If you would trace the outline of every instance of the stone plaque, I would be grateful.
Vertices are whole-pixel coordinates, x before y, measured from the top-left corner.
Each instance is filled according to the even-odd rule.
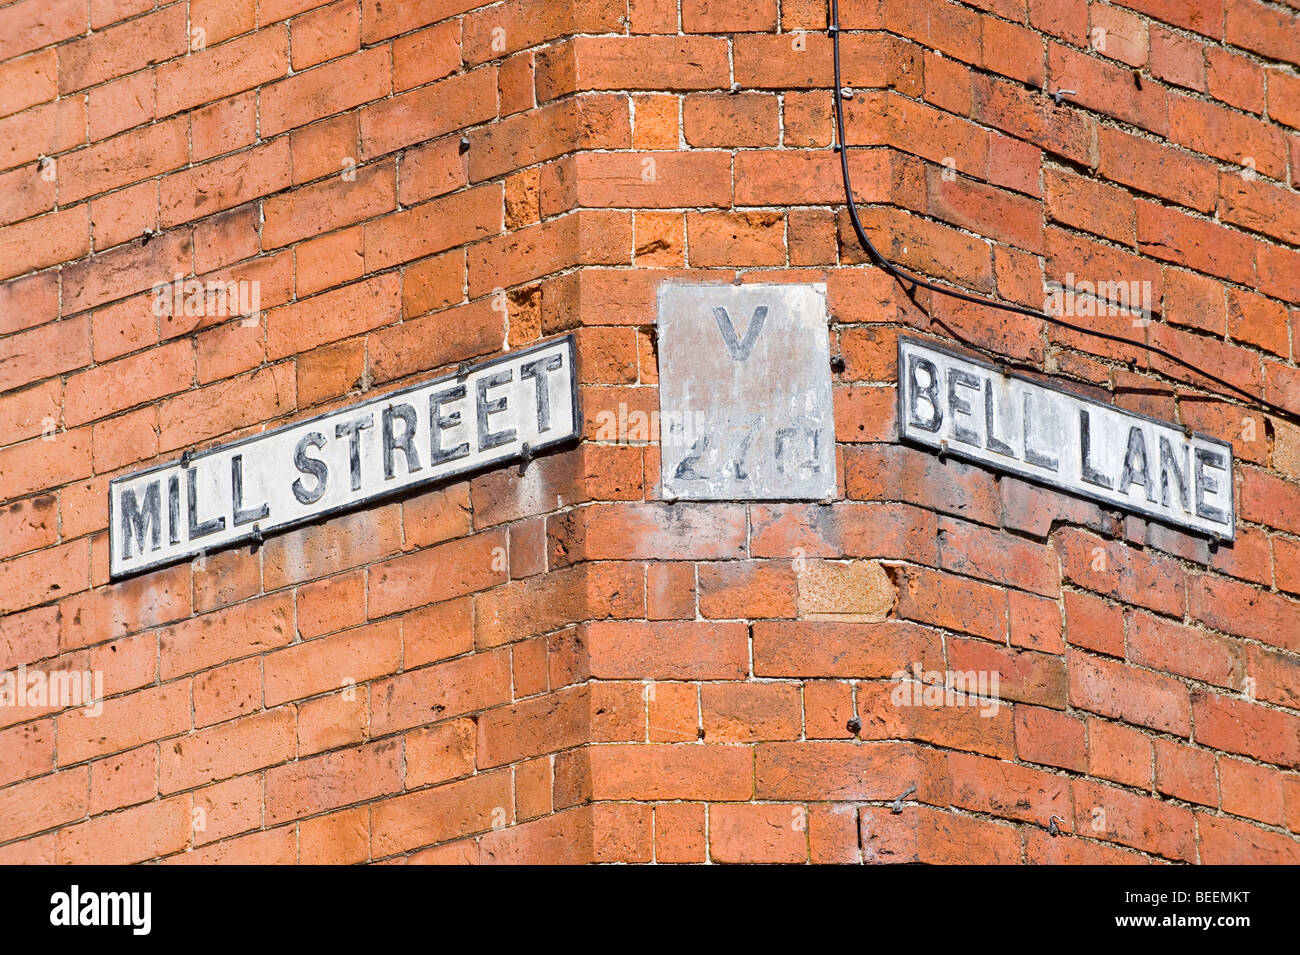
[[[661,470],[662,494],[667,499],[720,500],[824,500],[836,495],[835,450],[825,284],[664,285],[659,289],[658,310]]]

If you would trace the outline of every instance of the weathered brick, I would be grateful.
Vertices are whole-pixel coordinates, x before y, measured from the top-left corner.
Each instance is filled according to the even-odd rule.
[[[266,773],[266,824],[270,825],[345,805],[371,800],[400,791],[402,768],[401,748],[396,740],[384,740],[353,749],[345,749],[306,760],[298,760],[270,770]]]
[[[1070,704],[1106,716],[1182,736],[1190,735],[1191,708],[1186,686],[1170,678],[1145,671],[1127,668],[1120,664],[1071,651],[1067,654]]]

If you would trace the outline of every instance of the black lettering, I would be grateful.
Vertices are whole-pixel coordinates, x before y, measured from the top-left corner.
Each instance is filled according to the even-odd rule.
[[[463,442],[452,449],[442,449],[441,444],[441,432],[459,426],[461,422],[461,414],[457,411],[444,416],[441,412],[441,404],[465,399],[467,394],[466,389],[463,385],[458,385],[430,396],[431,442],[431,467],[469,455],[469,442]]]
[[[512,428],[497,432],[489,432],[488,427],[488,416],[503,412],[507,409],[507,397],[487,400],[487,390],[509,383],[513,378],[512,369],[506,369],[492,375],[479,378],[476,384],[477,401],[478,451],[484,451],[507,444],[516,439],[516,431]]]
[[[1085,409],[1080,409],[1080,439],[1082,479],[1087,482],[1099,487],[1110,489],[1114,486],[1112,480],[1102,472],[1092,467],[1090,459],[1091,444],[1089,412]]]
[[[709,447],[710,439],[707,434],[702,434],[693,444],[689,453],[685,455],[674,471],[674,478],[678,480],[704,480],[708,477],[696,471],[695,466],[703,456]],[[778,436],[778,457],[780,453]]]
[[[132,558],[132,540],[137,542],[140,553],[145,551],[145,538],[147,532],[150,540],[149,549],[157,550],[160,546],[161,521],[160,482],[154,481],[145,486],[143,507],[139,502],[134,489],[122,490],[119,500],[121,511],[122,559]]]
[[[303,504],[313,504],[326,493],[328,482],[328,466],[324,461],[307,455],[308,448],[314,448],[318,450],[324,446],[327,440],[325,435],[318,432],[310,432],[300,439],[295,448],[294,457],[294,465],[302,473],[314,476],[316,483],[315,488],[308,492],[300,477],[293,482],[291,489],[296,499]]]
[[[264,519],[269,515],[269,503],[264,503],[255,508],[247,509],[243,508],[243,488],[242,455],[232,455],[231,462],[232,511],[232,525],[236,526]]]
[[[778,429],[775,438],[775,457],[778,472],[784,474],[786,470],[787,450],[787,440],[798,438],[801,434],[809,439],[811,448],[811,454],[810,459],[792,466],[809,470],[814,473],[820,472],[819,451],[821,430],[804,425],[800,428],[790,427]]]
[[[749,480],[750,474],[744,466],[752,443],[756,426],[762,421],[761,417],[751,420],[732,462],[733,471],[737,480]]]
[[[1156,499],[1153,485],[1150,476],[1145,438],[1141,426],[1131,426],[1129,430],[1127,448],[1117,490],[1122,494],[1127,494],[1130,486],[1134,483],[1142,484],[1148,502],[1154,503]],[[1140,461],[1140,467],[1135,466],[1135,461]]]
[[[753,352],[757,338],[762,329],[768,313],[768,306],[762,305],[756,308],[747,327],[743,341],[737,338],[733,324],[726,309],[719,306],[713,309],[714,316],[727,348],[732,358],[740,362],[746,361]]]
[[[1194,463],[1194,479],[1196,510],[1197,515],[1203,518],[1225,524],[1229,521],[1225,511],[1205,501],[1207,494],[1216,494],[1219,490],[1219,485],[1217,480],[1204,472],[1207,466],[1216,470],[1227,470],[1224,456],[1219,452],[1209,448],[1199,447],[1193,451]]]
[[[775,436],[774,461],[776,461],[778,473],[785,473],[786,442],[798,435],[798,429],[793,427],[785,427],[777,430]]]
[[[524,363],[520,369],[521,380],[531,379],[535,382],[537,410],[537,429],[539,433],[550,430],[550,408],[549,381],[547,373],[556,371],[563,367],[563,358],[559,354]]]
[[[914,427],[934,433],[939,430],[943,421],[943,411],[938,399],[939,381],[938,370],[932,362],[918,355],[908,355],[908,409],[909,423]],[[931,409],[930,415],[924,419],[918,415],[918,400],[923,398]],[[919,384],[918,371],[926,371],[930,383],[923,387]]]
[[[335,430],[336,438],[349,437],[349,453],[351,488],[354,492],[361,488],[361,468],[360,445],[361,431],[367,428],[373,427],[373,414],[369,413],[349,421],[338,424]]]
[[[995,398],[993,392],[994,385],[992,379],[987,379],[985,383],[985,448],[1008,457],[1014,457],[1015,453],[1012,447],[998,438],[995,433],[994,412]]]
[[[1188,479],[1188,446],[1184,444],[1181,447],[1183,460],[1181,469],[1172,446],[1167,436],[1161,435],[1158,442],[1159,446],[1161,493],[1161,502],[1166,507],[1170,505],[1169,490],[1169,476],[1171,472],[1175,479],[1182,509],[1185,513],[1190,510]]]
[[[1059,462],[1058,458],[1034,448],[1031,439],[1033,417],[1031,413],[1031,406],[1032,394],[1026,393],[1023,397],[1023,422],[1024,458],[1027,463],[1055,472],[1059,470]]]
[[[178,476],[174,475],[169,478],[168,487],[169,543],[175,545],[181,541],[180,496],[180,484]]]
[[[382,414],[382,436],[384,472],[386,480],[394,477],[393,456],[395,450],[401,449],[405,456],[407,474],[421,470],[417,449],[413,443],[416,427],[416,412],[414,406],[404,403],[384,408]],[[393,435],[393,426],[395,418],[404,421],[403,434],[398,438]]]
[[[971,407],[969,403],[958,396],[957,389],[959,385],[971,390],[977,390],[981,387],[979,379],[957,368],[953,368],[949,370],[948,385],[948,401],[949,411],[952,416],[954,437],[963,443],[978,447],[979,443],[978,435],[973,429],[963,426],[958,416],[971,416]]]
[[[226,525],[224,516],[219,516],[200,523],[198,517],[198,503],[196,495],[196,470],[188,466],[185,470],[187,478],[187,501],[188,539],[192,540],[215,533],[224,529]]]

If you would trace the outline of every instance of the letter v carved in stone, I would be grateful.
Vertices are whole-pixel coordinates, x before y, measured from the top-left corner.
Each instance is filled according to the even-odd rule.
[[[724,341],[733,359],[742,362],[747,360],[751,355],[768,313],[768,306],[762,305],[756,308],[746,329],[744,339],[739,339],[726,308],[720,306],[714,307],[713,312]]]

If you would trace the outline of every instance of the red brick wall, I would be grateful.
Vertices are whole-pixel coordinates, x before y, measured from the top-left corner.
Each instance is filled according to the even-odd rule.
[[[842,0],[847,134],[864,225],[887,256],[933,279],[1035,308],[1063,277],[1152,283],[1155,322],[1087,318],[1132,343],[1113,344],[1030,318],[903,290],[866,262],[847,225],[830,120],[830,49],[822,0],[559,2],[231,0],[19,0],[0,19],[0,669],[102,671],[104,711],[0,706],[0,861],[564,861],[1297,862],[1300,848],[1300,426],[1258,411],[1139,346],[1154,343],[1275,402],[1300,409],[1300,197],[1300,4],[1254,0]],[[107,575],[107,487],[110,479],[567,330],[577,331],[586,439],[575,449],[351,513],[113,584]],[[840,494],[832,505],[661,502],[656,444],[607,430],[622,413],[657,410],[654,292],[664,279],[827,282],[830,293]],[[1087,395],[1231,439],[1238,462],[1238,540],[1229,547],[899,444],[894,416],[898,333],[974,345]],[[893,673],[911,666],[998,672],[1003,705],[989,718],[971,708],[895,705]],[[152,286],[176,276],[260,283],[259,318],[154,315]]]

